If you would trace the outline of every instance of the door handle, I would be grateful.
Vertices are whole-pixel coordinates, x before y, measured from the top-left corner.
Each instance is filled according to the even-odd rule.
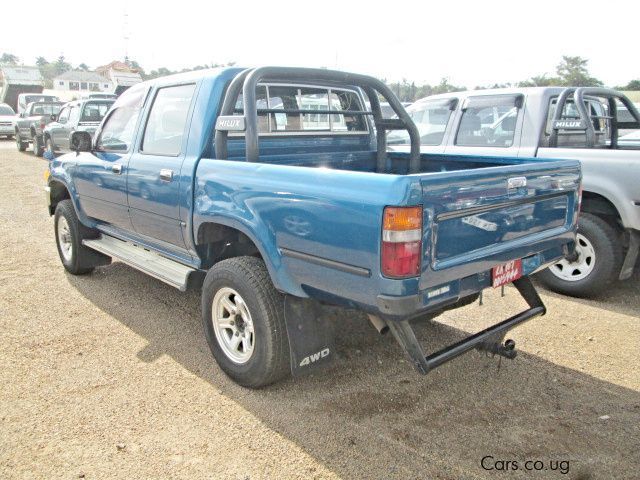
[[[161,169],[160,172],[160,179],[168,182],[172,180],[174,172],[172,170],[168,169]]]
[[[114,174],[121,174],[122,172],[122,165],[120,164],[116,164],[112,165],[111,169]]]

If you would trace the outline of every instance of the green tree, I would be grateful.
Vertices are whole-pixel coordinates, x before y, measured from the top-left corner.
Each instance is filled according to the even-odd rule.
[[[0,58],[0,64],[11,65],[17,65],[18,61],[19,61],[19,57],[10,53],[3,53],[1,57]]]
[[[45,57],[40,56],[36,58],[36,64],[38,67],[42,67],[49,64]]]
[[[537,87],[556,86],[561,85],[561,81],[559,77],[548,77],[547,74],[541,74],[543,75],[534,76],[527,80],[519,82],[517,85],[520,87]]]
[[[59,75],[67,71],[71,70],[71,65],[67,62],[66,61],[64,55],[60,55],[54,65],[55,72],[58,76]]]
[[[588,60],[578,56],[563,56],[561,61],[555,69],[560,80],[560,84],[564,86],[601,86],[604,84],[601,81],[589,75],[587,68]]]
[[[615,88],[618,90],[631,91],[640,91],[640,80],[632,80],[627,84],[623,86],[619,86]]]
[[[84,71],[88,71],[89,70],[89,66],[87,64],[83,63],[80,63],[77,68],[80,70]]]

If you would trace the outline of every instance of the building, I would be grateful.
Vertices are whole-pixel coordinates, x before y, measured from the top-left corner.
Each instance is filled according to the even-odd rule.
[[[125,62],[114,61],[106,65],[102,66],[96,68],[96,72],[110,80],[113,86],[112,92],[119,95],[128,88],[143,81],[143,80],[140,74],[137,70],[130,67]]]
[[[84,92],[112,92],[114,88],[113,83],[107,78],[95,72],[76,70],[72,70],[63,73],[53,79],[53,90],[61,91]]]
[[[41,93],[43,89],[44,81],[42,76],[38,67],[26,66],[12,66],[4,65],[0,67],[0,103],[7,103],[17,111],[18,107],[17,102],[19,93]]]

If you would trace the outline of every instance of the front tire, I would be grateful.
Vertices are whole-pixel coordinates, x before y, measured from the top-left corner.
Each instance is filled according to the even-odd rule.
[[[55,237],[59,255],[63,265],[68,272],[74,275],[81,275],[89,273],[94,270],[96,266],[108,264],[111,259],[81,244],[83,239],[93,239],[98,237],[98,232],[88,228],[81,224],[78,219],[73,205],[70,199],[66,199],[59,202],[56,207],[54,221]]]
[[[20,152],[24,152],[27,148],[28,146],[28,142],[23,141],[19,133],[15,133],[15,140],[17,148]]]
[[[618,279],[624,258],[620,235],[611,225],[601,218],[589,213],[580,213],[575,258],[562,260],[539,273],[536,277],[547,287],[553,291],[571,296],[589,298],[597,295]]]
[[[287,376],[290,371],[290,356],[284,316],[283,296],[275,288],[270,278],[264,262],[258,258],[245,256],[223,260],[212,267],[207,274],[202,289],[202,318],[206,338],[212,353],[222,370],[238,384],[251,388],[259,388],[275,382]]]

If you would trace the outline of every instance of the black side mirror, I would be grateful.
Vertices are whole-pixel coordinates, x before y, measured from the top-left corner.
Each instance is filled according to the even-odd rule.
[[[91,135],[87,132],[83,131],[74,131],[71,136],[71,144],[72,150],[78,154],[81,152],[90,152],[92,149],[92,139]]]

